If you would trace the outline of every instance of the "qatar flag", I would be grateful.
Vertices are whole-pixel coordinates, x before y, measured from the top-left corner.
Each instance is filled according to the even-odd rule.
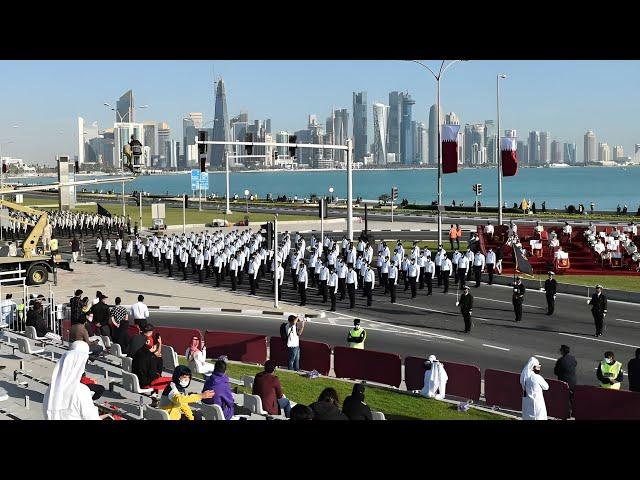
[[[501,149],[502,171],[504,177],[512,176],[516,175],[518,167],[517,146],[516,137],[501,137]]]
[[[444,174],[453,173],[457,173],[458,169],[458,136],[460,125],[454,124],[446,124],[442,126],[441,134],[442,146],[442,171]]]

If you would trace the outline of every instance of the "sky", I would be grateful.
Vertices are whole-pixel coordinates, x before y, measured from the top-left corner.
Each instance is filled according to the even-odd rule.
[[[87,125],[97,120],[100,130],[113,126],[115,114],[102,104],[113,104],[126,90],[133,89],[136,106],[147,104],[149,108],[136,111],[136,121],[166,121],[172,127],[172,137],[182,142],[182,118],[190,112],[202,112],[206,121],[212,120],[214,113],[213,78],[223,77],[226,85],[229,117],[248,110],[250,120],[272,118],[272,131],[305,129],[308,114],[316,114],[323,124],[333,108],[348,108],[352,127],[352,91],[366,91],[368,98],[368,124],[372,131],[372,104],[377,101],[387,104],[389,91],[408,91],[415,101],[413,118],[428,124],[428,111],[436,96],[435,81],[429,72],[415,63],[397,60],[363,61],[271,61],[267,60],[251,61],[77,61],[0,61],[0,154],[24,159],[28,163],[54,163],[55,156],[62,154],[77,155],[77,117],[82,115]],[[443,113],[454,111],[463,123],[476,123],[496,118],[496,74],[505,72],[509,77],[501,82],[501,129],[517,129],[519,138],[525,141],[529,130],[549,131],[553,140],[576,142],[580,161],[583,157],[583,136],[587,130],[594,130],[598,142],[624,146],[625,156],[632,156],[635,143],[640,143],[640,133],[637,120],[640,102],[640,61],[494,61],[472,60],[451,65],[441,79],[441,98]],[[420,60],[435,70],[441,61]]]

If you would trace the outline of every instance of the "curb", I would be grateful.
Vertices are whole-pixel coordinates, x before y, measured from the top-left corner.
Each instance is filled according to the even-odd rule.
[[[196,311],[210,313],[237,313],[255,315],[286,316],[299,314],[299,312],[276,311],[266,310],[248,310],[228,308],[198,307],[170,306],[147,306],[148,310],[169,311]],[[326,312],[322,312],[318,314],[305,314],[305,318],[326,318]],[[130,308],[130,305],[124,305],[125,307]]]

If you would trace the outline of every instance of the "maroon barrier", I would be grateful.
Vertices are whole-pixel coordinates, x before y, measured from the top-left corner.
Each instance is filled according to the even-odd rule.
[[[130,338],[139,334],[140,332],[140,327],[139,329],[138,325],[129,325],[128,328],[127,332],[129,337]]]
[[[396,354],[338,346],[334,348],[334,370],[337,377],[367,380],[399,387],[401,382],[401,358]]]
[[[308,371],[316,370],[323,375],[328,375],[330,370],[330,365],[331,347],[325,343],[302,340],[300,340],[300,369]],[[275,362],[277,366],[288,367],[288,353],[285,345],[281,338],[273,336],[269,338],[270,344],[270,353],[269,358]]]
[[[573,415],[576,420],[640,420],[640,393],[627,391],[618,391],[594,386],[576,385],[574,396],[574,404]]]
[[[161,337],[162,343],[171,346],[178,355],[183,355],[191,343],[192,338],[196,336],[202,339],[202,335],[200,331],[196,329],[179,328],[171,327],[162,327],[158,326],[154,328],[154,333],[159,333]]]
[[[479,368],[473,365],[462,364],[441,360],[444,366],[448,376],[448,381],[446,387],[446,394],[477,401],[479,400],[481,392],[481,373]],[[407,390],[419,390],[423,389],[425,368],[424,364],[427,359],[416,357],[406,357],[404,360],[405,371],[404,372]]]
[[[484,375],[484,387],[485,397],[487,404],[520,411],[522,408],[522,389],[520,383],[520,374],[498,370],[486,369]],[[549,390],[543,392],[548,415],[555,418],[567,419],[569,416],[569,392],[568,385],[564,382],[551,379],[545,379],[549,385]]]
[[[267,337],[263,335],[231,332],[205,331],[205,341],[208,358],[218,358],[219,356],[226,355],[231,360],[262,364],[267,360]]]

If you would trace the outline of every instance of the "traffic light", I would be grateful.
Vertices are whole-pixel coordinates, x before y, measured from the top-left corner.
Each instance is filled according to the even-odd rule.
[[[477,195],[481,195],[482,193],[482,184],[477,184]]]
[[[245,145],[245,151],[247,155],[252,155],[253,147],[252,145]],[[247,133],[245,136],[245,142],[253,142],[253,133]]]
[[[207,152],[207,144],[198,144],[198,149],[199,155],[205,155]],[[202,131],[198,132],[199,141],[203,142],[208,140],[207,139],[207,132],[205,131]]]
[[[295,157],[296,147],[294,146],[290,146],[289,149],[289,154],[291,158]],[[289,136],[289,143],[297,143],[297,136],[295,135],[291,135],[293,136]]]
[[[267,250],[272,250],[274,243],[274,226],[273,222],[268,222],[261,225],[260,229],[260,233],[266,237],[267,246]]]
[[[184,200],[185,208],[189,208],[189,198],[187,194],[184,194]]]
[[[2,165],[2,173],[4,174],[8,172],[8,167],[7,165],[3,160]]]
[[[397,200],[398,196],[398,188],[396,187],[392,187],[391,194],[392,201],[393,201]]]
[[[474,184],[472,187],[472,188],[475,194],[476,193],[477,195],[477,184]]]
[[[78,174],[80,172],[79,163],[76,159],[75,164],[75,173]]]
[[[206,156],[204,155],[200,157],[200,172],[206,172]]]
[[[278,151],[276,150],[274,150],[272,156],[274,161],[278,160]]]

